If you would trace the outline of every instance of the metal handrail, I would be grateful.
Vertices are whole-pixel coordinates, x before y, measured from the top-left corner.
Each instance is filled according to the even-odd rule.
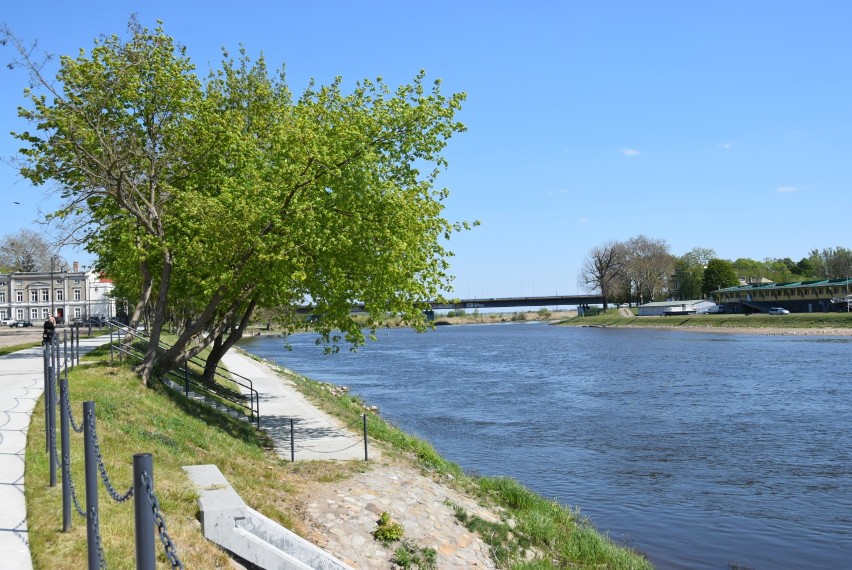
[[[184,366],[169,371],[165,375],[172,375],[183,381],[187,395],[190,385],[197,387],[207,394],[213,395],[249,412],[258,428],[260,419],[259,406],[259,393],[253,386],[251,379],[234,372],[229,372],[231,378],[219,372],[219,366],[214,373],[217,376],[230,381],[247,390],[248,394],[249,404],[245,404],[246,395],[234,391],[226,387],[212,384],[218,388],[214,389],[208,384],[199,382],[190,378],[189,366]],[[150,337],[147,333],[133,329],[119,321],[109,320],[106,324],[128,334],[135,339],[150,341]],[[118,351],[141,360],[143,357],[119,344]],[[196,356],[192,358],[187,362],[202,366],[206,363]],[[158,348],[164,350],[172,347],[167,344],[159,341]]]

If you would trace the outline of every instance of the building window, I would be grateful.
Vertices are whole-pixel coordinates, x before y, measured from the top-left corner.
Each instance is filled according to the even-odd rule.
[[[5,303],[6,301],[6,296],[4,291],[0,291],[0,303]]]
[[[31,320],[37,320],[38,318],[38,309],[34,308],[32,308],[31,311]]]
[[[23,291],[19,290],[17,290],[16,293],[16,298],[17,302],[23,302]]]
[[[63,291],[62,289],[56,289],[55,292],[55,297],[56,301],[62,301],[64,300]]]
[[[17,320],[23,320],[24,318],[24,309],[17,309],[16,312],[17,316]]]
[[[31,302],[33,303],[37,303],[38,301],[38,290],[31,290]]]
[[[81,289],[77,288],[76,287],[73,291],[73,298],[76,302],[77,301],[81,300]]]
[[[75,279],[73,280],[74,284],[79,284],[80,282],[80,280],[79,279]]]
[[[81,316],[81,308],[79,307],[75,307],[74,310],[74,317],[76,318],[80,318]]]
[[[5,309],[0,309],[0,319],[6,319],[7,317],[7,313]]]
[[[42,311],[42,319],[46,320],[49,318],[50,314],[49,308],[43,308]]]
[[[49,302],[49,289],[45,289],[43,290],[42,291],[42,302]]]

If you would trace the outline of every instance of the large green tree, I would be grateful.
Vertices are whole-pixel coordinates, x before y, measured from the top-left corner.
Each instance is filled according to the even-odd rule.
[[[714,249],[696,247],[691,250],[676,260],[671,294],[681,300],[687,300],[698,299],[702,297],[702,289],[703,275],[706,265],[716,255]]]
[[[253,62],[243,53],[235,60],[226,55],[220,68],[201,81],[183,50],[159,27],[150,32],[131,20],[129,37],[108,36],[96,41],[92,51],[61,59],[56,81],[40,76],[40,67],[17,39],[21,61],[44,92],[30,94],[30,106],[19,111],[36,129],[16,135],[25,143],[23,175],[36,184],[58,183],[66,202],[55,216],[83,230],[83,242],[99,256],[101,268],[137,292],[133,321],[148,317],[152,342],[139,371],[147,382],[153,373],[175,368],[207,346],[213,346],[207,370],[239,339],[256,308],[275,309],[283,326],[295,326],[293,306],[310,301],[323,317],[319,326],[324,339],[336,347],[338,330],[351,343],[364,341],[360,326],[349,316],[352,303],[363,302],[373,327],[389,313],[401,315],[408,324],[423,328],[425,302],[450,288],[445,240],[468,224],[453,224],[441,216],[447,190],[435,188],[436,176],[447,165],[441,153],[448,139],[465,128],[454,119],[465,95],[442,95],[438,81],[429,87],[422,72],[409,84],[393,90],[381,80],[360,82],[347,94],[340,79],[327,86],[309,85],[298,98],[291,93],[282,74],[270,73],[262,57]],[[167,351],[156,350],[166,320],[177,317],[182,322],[177,342]]]
[[[709,295],[714,291],[725,288],[735,286],[739,284],[739,280],[731,262],[720,259],[711,259],[708,263],[703,275],[703,291],[705,295]]]

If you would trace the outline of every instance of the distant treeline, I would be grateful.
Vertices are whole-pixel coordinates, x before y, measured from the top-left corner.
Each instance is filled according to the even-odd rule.
[[[624,241],[611,241],[593,248],[586,257],[578,276],[579,285],[590,291],[600,293],[611,302],[645,302],[670,298],[681,299],[699,299],[718,289],[737,285],[743,280],[750,282],[762,279],[780,283],[820,279],[842,279],[852,275],[852,250],[840,246],[812,250],[808,256],[796,261],[790,258],[766,258],[762,261],[746,258],[731,260],[719,259],[713,249],[696,247],[680,257],[673,255],[667,242],[642,235]]]

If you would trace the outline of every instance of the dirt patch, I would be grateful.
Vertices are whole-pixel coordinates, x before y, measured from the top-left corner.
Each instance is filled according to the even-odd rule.
[[[299,485],[297,510],[304,516],[302,523],[308,539],[355,568],[374,570],[392,568],[394,555],[401,542],[386,545],[373,538],[380,516],[385,512],[404,529],[403,539],[421,549],[434,549],[438,568],[473,568],[492,569],[496,567],[489,554],[489,547],[475,534],[470,532],[456,520],[453,505],[461,507],[468,513],[489,521],[499,521],[498,515],[481,506],[473,499],[421,472],[415,467],[398,460],[383,460],[362,473],[358,473],[342,481]]]
[[[24,328],[0,327],[0,348],[24,344],[41,341],[42,329],[36,326]]]

